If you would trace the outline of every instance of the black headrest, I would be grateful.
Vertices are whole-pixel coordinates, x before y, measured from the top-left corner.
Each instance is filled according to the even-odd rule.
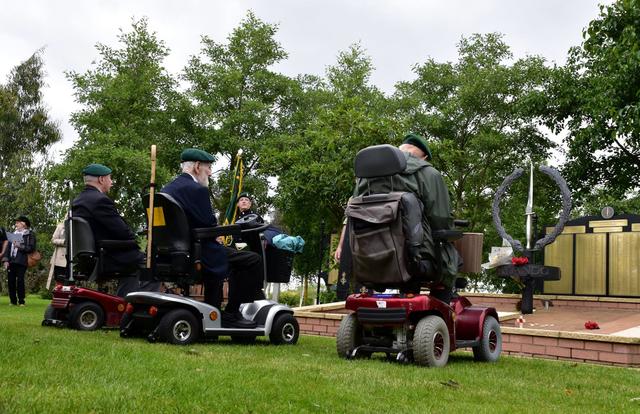
[[[65,235],[68,251],[68,256],[75,260],[78,254],[96,254],[95,243],[93,233],[89,223],[84,219],[80,217],[73,217],[65,221]],[[71,247],[68,243],[72,243]],[[72,224],[69,223],[71,219]]]
[[[190,226],[186,215],[180,204],[172,197],[168,193],[157,192],[154,198],[154,212],[160,216],[154,216],[153,235],[153,242],[156,247],[160,247],[167,248],[171,251],[177,250],[188,251],[190,247]],[[150,200],[149,194],[143,195],[143,204],[148,213],[148,208]]]
[[[354,164],[356,178],[367,178],[391,176],[402,172],[406,167],[406,158],[403,152],[391,145],[385,144],[368,147],[361,150],[357,153]]]

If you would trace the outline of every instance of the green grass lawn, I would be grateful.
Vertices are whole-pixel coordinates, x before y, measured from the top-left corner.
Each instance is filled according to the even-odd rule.
[[[198,413],[202,412],[225,413],[449,413],[453,411],[470,413],[569,413],[607,413],[640,412],[640,370],[508,357],[502,357],[497,364],[474,363],[470,353],[455,352],[445,368],[433,369],[387,362],[382,359],[347,361],[337,358],[334,338],[302,336],[296,346],[273,346],[263,339],[254,345],[234,345],[227,339],[185,347],[148,343],[142,339],[121,339],[116,331],[83,332],[39,326],[47,301],[30,296],[24,308],[9,306],[7,297],[0,297],[0,413],[23,412],[33,413],[142,412]]]

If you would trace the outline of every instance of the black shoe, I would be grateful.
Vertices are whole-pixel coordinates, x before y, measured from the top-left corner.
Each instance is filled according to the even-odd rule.
[[[251,329],[257,327],[257,323],[253,321],[245,319],[240,312],[223,312],[222,317],[222,327],[228,328]]]
[[[430,292],[430,296],[434,297],[440,300],[446,304],[449,305],[451,301],[453,294],[452,290],[444,289],[442,290],[434,290]]]

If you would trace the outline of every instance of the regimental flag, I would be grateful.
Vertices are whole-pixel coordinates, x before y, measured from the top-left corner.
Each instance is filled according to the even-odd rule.
[[[242,192],[242,188],[244,175],[244,166],[242,158],[243,149],[239,149],[235,159],[234,176],[231,187],[229,204],[226,210],[225,217],[222,225],[227,225],[235,223],[237,212],[237,202],[239,194]],[[232,241],[230,236],[225,238],[225,245],[229,245]]]

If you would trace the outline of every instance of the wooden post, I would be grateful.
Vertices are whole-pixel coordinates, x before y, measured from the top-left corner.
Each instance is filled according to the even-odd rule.
[[[154,213],[154,204],[155,184],[156,162],[156,145],[151,145],[151,167],[150,190],[149,204],[148,223],[147,255],[146,261],[146,265],[147,269],[151,269],[152,243],[153,235]]]

